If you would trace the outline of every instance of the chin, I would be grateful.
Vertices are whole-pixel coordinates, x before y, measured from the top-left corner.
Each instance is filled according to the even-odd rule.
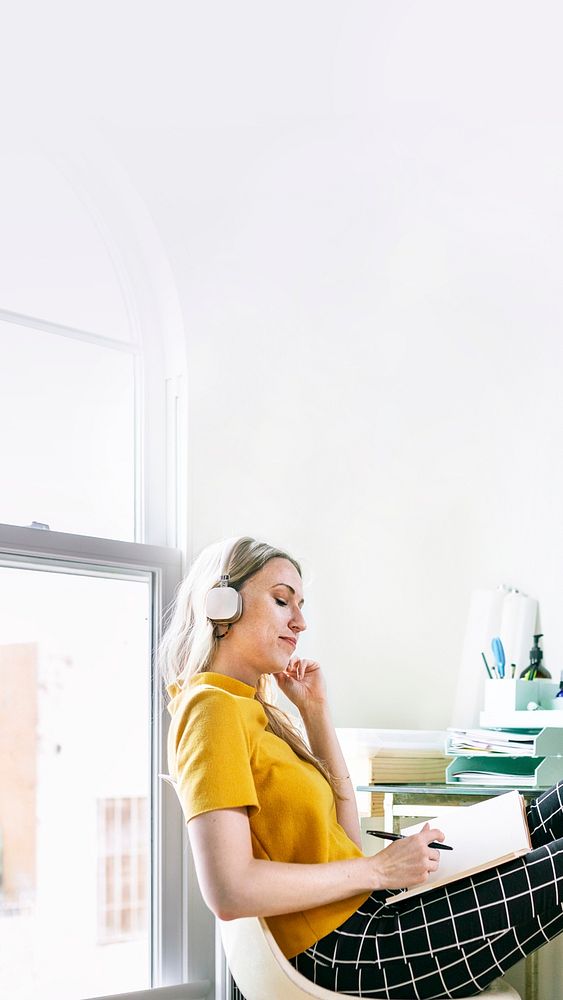
[[[288,666],[290,661],[288,661],[281,664],[277,663],[271,665],[264,670],[264,673],[271,675],[282,673],[286,670]]]

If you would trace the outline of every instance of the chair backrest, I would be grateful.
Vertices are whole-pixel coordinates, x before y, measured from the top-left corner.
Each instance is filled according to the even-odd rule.
[[[254,916],[227,921],[219,921],[221,937],[229,969],[245,1000],[301,1000],[315,998],[319,1000],[331,1000],[335,997],[344,995],[331,992],[312,983],[294,969],[284,956],[263,919]]]
[[[295,970],[282,953],[263,918],[249,917],[219,923],[222,942],[230,971],[245,1000],[312,1000],[327,1000],[344,994],[331,992],[311,982]],[[517,992],[505,982],[498,980],[493,983],[479,996],[493,1000],[521,1000]]]

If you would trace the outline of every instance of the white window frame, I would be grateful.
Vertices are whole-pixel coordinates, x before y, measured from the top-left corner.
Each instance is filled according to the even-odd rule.
[[[90,215],[102,237],[121,287],[129,320],[130,346],[137,353],[135,406],[138,419],[136,430],[137,541],[178,547],[185,552],[190,548],[188,533],[187,351],[186,332],[174,275],[150,213],[102,134],[89,127],[73,131],[72,144],[50,152],[50,156]]]
[[[0,524],[0,565],[57,561],[78,572],[80,566],[145,569],[153,573],[153,650],[158,642],[163,613],[172,600],[183,569],[182,558],[190,549],[188,508],[187,363],[186,331],[174,276],[150,213],[102,135],[89,127],[82,132],[74,130],[71,143],[63,141],[46,154],[64,176],[100,231],[122,291],[129,324],[130,340],[118,340],[0,308],[0,320],[130,353],[134,360],[135,480],[135,542],[127,542]],[[156,776],[165,768],[165,747],[168,718],[161,686],[153,676],[153,716],[151,790],[154,818],[153,851],[159,850],[153,866],[153,983],[159,986],[121,996],[121,1000],[145,1000],[156,995],[164,1000],[183,1000],[226,995],[224,954],[215,944],[215,921],[201,898],[183,818],[174,791]]]
[[[153,599],[151,629],[152,660],[151,683],[151,804],[152,865],[151,920],[152,985],[151,989],[121,995],[121,1000],[129,996],[142,1000],[154,997],[165,1000],[194,1000],[207,997],[215,977],[213,920],[201,898],[185,830],[175,793],[157,776],[166,771],[166,743],[168,716],[164,702],[163,687],[155,667],[155,653],[161,633],[163,614],[172,601],[183,570],[183,554],[177,549],[11,525],[0,524],[0,566],[21,566],[95,574],[101,572],[118,575],[138,570],[151,576]]]
[[[134,517],[133,536],[135,541],[185,547],[185,534],[183,527],[185,508],[186,449],[184,432],[186,415],[184,381],[181,374],[163,379],[155,377],[155,357],[144,358],[140,346],[133,341],[118,340],[0,308],[0,321],[10,325],[43,332],[127,354],[132,358],[134,377],[133,393],[134,397]]]

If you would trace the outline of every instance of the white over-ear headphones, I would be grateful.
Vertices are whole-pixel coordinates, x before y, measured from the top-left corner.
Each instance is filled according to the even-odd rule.
[[[240,618],[243,610],[242,598],[239,592],[229,585],[229,575],[226,571],[233,551],[240,538],[236,537],[227,541],[224,546],[221,561],[221,570],[220,583],[208,592],[206,600],[206,617],[215,624],[231,624]]]

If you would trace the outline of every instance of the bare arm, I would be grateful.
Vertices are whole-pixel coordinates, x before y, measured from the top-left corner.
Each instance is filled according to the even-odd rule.
[[[201,891],[208,906],[220,919],[229,920],[244,916],[270,916],[303,910],[378,889],[399,888],[424,882],[438,866],[439,851],[427,847],[430,841],[443,838],[439,831],[425,829],[420,834],[395,842],[374,856],[319,864],[300,864],[260,860],[253,857],[249,821],[245,808],[212,811],[193,818],[187,825]]]
[[[354,790],[330,714],[328,704],[324,702],[301,711],[311,749],[316,756],[325,762],[335,779],[338,795],[336,799],[336,809],[338,821],[353,842],[362,850],[360,827]]]
[[[276,681],[283,692],[298,708],[304,723],[311,749],[315,756],[325,762],[335,779],[338,793],[336,800],[337,819],[352,841],[362,850],[360,828],[354,791],[332,721],[326,694],[326,685],[318,662],[306,659],[294,658],[289,664],[285,671],[275,675]]]

